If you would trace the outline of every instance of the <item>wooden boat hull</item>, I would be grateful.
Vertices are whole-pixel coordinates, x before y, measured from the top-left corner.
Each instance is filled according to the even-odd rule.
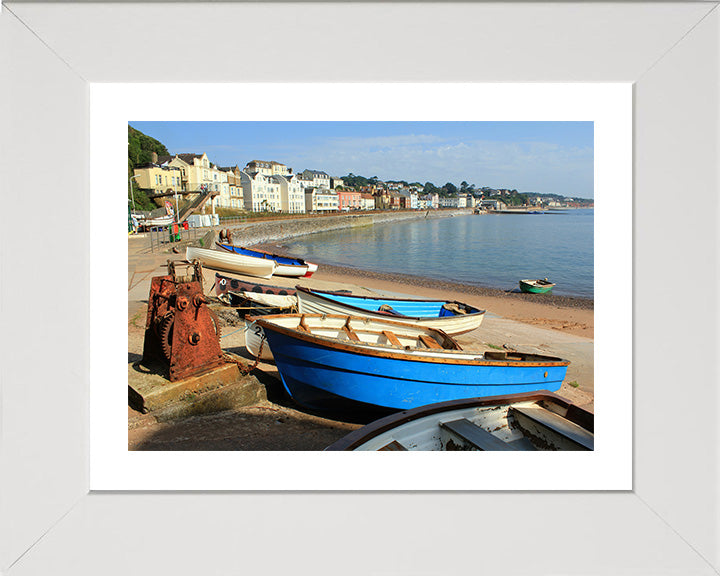
[[[276,267],[273,275],[292,277],[310,277],[317,269],[317,264],[309,263],[301,259],[292,258],[257,250],[247,248],[230,244],[215,243],[220,249],[245,256],[265,260],[271,260],[276,262]]]
[[[594,418],[593,414],[552,393],[536,392],[525,394],[516,394],[442,402],[397,413],[375,421],[349,434],[328,447],[327,451],[364,451],[415,450],[420,451],[489,450],[557,450],[578,451],[594,449]]]
[[[395,331],[426,332],[438,339],[445,337],[457,348],[439,350],[387,345],[382,346],[307,333],[291,327],[288,319],[305,315],[279,315],[252,318],[264,331],[285,389],[300,405],[319,410],[337,410],[379,408],[393,410],[402,410],[443,401],[541,390],[558,391],[565,376],[569,362],[557,358],[493,352],[485,355],[463,352],[452,339],[440,331],[394,321],[373,321],[369,319],[335,316],[327,318],[345,318],[360,332],[363,323],[380,332],[384,329]]]
[[[270,278],[275,270],[276,263],[271,260],[264,260],[245,256],[224,251],[207,249],[190,246],[186,250],[186,258],[188,261],[199,260],[205,267],[252,276],[264,278]]]
[[[270,347],[264,334],[263,328],[253,321],[245,320],[246,327],[245,332],[245,344],[246,350],[256,359],[260,354],[260,358],[265,361],[273,361],[274,357]]]
[[[216,273],[215,276],[215,291],[217,296],[222,299],[227,299],[227,295],[238,295],[238,297],[242,297],[241,295],[247,293],[286,296],[294,296],[296,292],[294,288],[285,287],[256,283],[233,278]]]
[[[441,330],[448,334],[456,335],[472,331],[481,326],[486,311],[457,302],[432,300],[366,297],[349,294],[335,294],[325,291],[314,290],[297,285],[298,309],[299,313],[316,314],[333,314],[360,315],[379,320],[391,318],[396,321]],[[448,305],[453,305],[465,310],[465,314],[453,313],[447,307]],[[385,313],[378,309],[387,306],[399,314]]]
[[[527,293],[541,294],[550,292],[555,285],[551,283],[547,285],[538,285],[537,281],[523,280],[519,280],[519,286],[521,291]]]

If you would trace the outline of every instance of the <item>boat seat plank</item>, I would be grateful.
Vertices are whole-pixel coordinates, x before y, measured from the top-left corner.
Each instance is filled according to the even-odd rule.
[[[399,340],[396,335],[392,332],[387,330],[383,330],[382,333],[392,345],[401,346],[401,344]]]
[[[518,421],[517,414],[524,416],[533,422],[558,434],[568,439],[582,447],[588,450],[594,450],[594,435],[580,426],[555,413],[540,407],[519,407],[515,406],[510,408],[510,413],[514,415]]]
[[[425,334],[419,334],[419,338],[424,345],[428,348],[435,349],[442,349],[442,346],[439,345],[436,340],[429,336]]]
[[[360,340],[358,336],[349,326],[345,325],[342,330],[346,333],[350,340],[357,342],[361,341]]]
[[[378,449],[378,451],[407,451],[408,449],[396,440],[394,440],[386,445]]]
[[[477,449],[483,451],[514,451],[515,448],[465,418],[447,422],[442,422],[440,426],[454,434],[470,444]]]

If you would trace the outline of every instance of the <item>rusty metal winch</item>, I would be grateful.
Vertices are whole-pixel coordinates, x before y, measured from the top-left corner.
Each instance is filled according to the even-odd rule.
[[[180,276],[176,274],[174,261],[168,261],[168,275],[153,277],[150,290],[143,353],[143,364],[156,358],[169,363],[169,380],[176,381],[201,374],[227,362],[220,346],[220,326],[217,318],[207,305],[207,300],[203,293],[202,267],[196,260],[190,266],[193,273],[189,276]]]

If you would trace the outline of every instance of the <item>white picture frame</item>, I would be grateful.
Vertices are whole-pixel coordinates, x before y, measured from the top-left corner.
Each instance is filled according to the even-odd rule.
[[[6,200],[19,214],[2,225],[2,448],[0,570],[8,574],[184,573],[443,574],[465,570],[519,574],[716,574],[720,567],[718,466],[717,307],[712,289],[717,261],[718,38],[720,23],[716,2],[652,4],[283,4],[5,4],[0,21],[3,92],[2,179]],[[270,81],[275,73],[257,66],[258,60],[286,57],[283,79],[377,81],[610,81],[635,83],[634,300],[634,491],[615,493],[406,493],[88,493],[88,398],[90,318],[88,274],[90,225],[88,185],[88,83],[140,81]],[[445,30],[452,23],[457,41],[432,45],[397,41],[393,33],[400,25],[415,40],[430,26]],[[268,26],[244,26],[243,44],[229,34],[233,22],[272,21],[278,42],[261,42]],[[188,18],[217,25],[192,31],[203,52],[194,52],[179,32]],[[177,65],[160,68],[138,39],[154,39]],[[685,189],[695,190],[703,209],[693,210],[676,194]],[[357,30],[375,30],[372,44],[344,28],[350,20]],[[327,32],[324,37],[301,35],[316,26]],[[678,302],[678,280],[692,292]],[[671,266],[673,282],[656,282]],[[21,216],[32,213],[31,229]]]
[[[91,332],[97,335],[90,347],[90,377],[91,419],[90,490],[605,490],[632,489],[632,307],[625,290],[632,285],[632,255],[623,249],[632,242],[632,210],[614,213],[611,198],[616,194],[628,197],[632,195],[632,86],[628,83],[560,84],[339,83],[207,84],[126,84],[102,83],[91,87],[91,221],[104,224],[91,230],[91,308],[104,310],[91,319]],[[483,454],[482,463],[472,451],[452,454],[429,451],[388,459],[381,455],[288,451],[129,451],[126,425],[125,384],[127,312],[121,307],[107,307],[104,303],[125,298],[125,285],[106,281],[117,273],[117,262],[127,259],[125,199],[124,185],[127,166],[124,152],[128,121],[185,119],[222,122],[229,120],[269,120],[277,117],[280,107],[284,118],[306,121],[305,130],[312,133],[312,120],[393,121],[418,121],[416,130],[423,132],[422,120],[448,121],[533,120],[560,122],[578,121],[593,122],[593,163],[589,169],[595,184],[594,234],[595,314],[593,351],[595,381],[613,378],[617,385],[594,394],[594,451],[582,452]],[[486,467],[505,470],[503,475],[477,476]],[[451,94],[452,107],[436,105]],[[304,471],[289,477],[282,472],[288,468]],[[210,110],[193,109],[200,102]]]

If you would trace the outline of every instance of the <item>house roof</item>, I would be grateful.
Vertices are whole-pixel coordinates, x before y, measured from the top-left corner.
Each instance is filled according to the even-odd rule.
[[[176,156],[185,162],[192,165],[195,158],[202,158],[203,154],[185,153],[180,153],[182,154],[177,154]]]
[[[330,178],[330,176],[326,173],[322,171],[307,169],[303,171],[303,174],[308,173],[313,175],[313,176],[317,175],[318,176],[324,176],[328,178]]]

